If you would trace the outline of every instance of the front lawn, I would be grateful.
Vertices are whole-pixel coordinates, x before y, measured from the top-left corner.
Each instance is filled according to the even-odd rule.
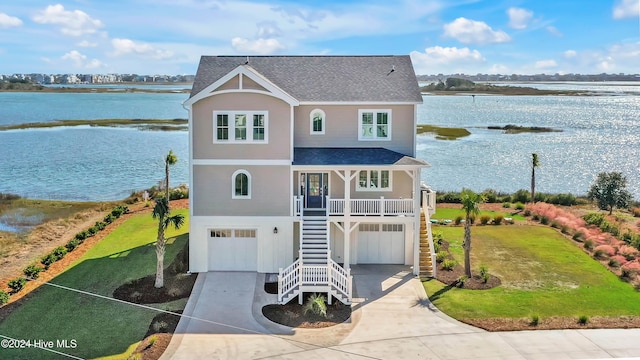
[[[158,312],[119,302],[42,284],[25,303],[9,315],[0,325],[0,334],[15,339],[53,341],[55,350],[83,358],[97,358],[111,356],[126,358],[144,336],[153,318]],[[62,274],[53,279],[51,283],[112,298],[113,291],[124,283],[155,273],[156,259],[154,242],[156,237],[157,223],[148,212],[130,218],[92,248]],[[188,222],[179,231],[168,230],[165,265],[169,264],[188,242]],[[58,355],[34,348],[28,349],[2,349],[2,358],[21,359],[60,358]],[[157,304],[153,307],[174,311],[184,309],[186,298],[169,303]],[[76,347],[61,348],[55,343],[59,340],[75,341]],[[188,210],[175,210],[183,215],[188,220]]]
[[[605,316],[615,317],[627,315],[640,316],[640,293],[629,284],[624,282],[555,230],[547,227],[523,225],[493,226],[473,226],[471,261],[473,273],[477,273],[481,264],[487,266],[490,273],[501,278],[502,286],[488,290],[468,290],[447,286],[436,280],[424,281],[424,286],[431,301],[441,310],[451,316],[460,320],[498,318],[529,318],[536,315],[542,318],[552,317]],[[441,231],[446,241],[450,242],[450,251],[459,263],[463,265],[463,252],[462,247],[463,227],[435,226],[434,231]]]

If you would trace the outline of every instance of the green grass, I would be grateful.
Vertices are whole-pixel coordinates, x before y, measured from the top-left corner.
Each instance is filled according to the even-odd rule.
[[[460,208],[437,208],[436,213],[430,218],[441,220],[448,219],[453,220],[459,215],[464,217],[465,215],[464,211]],[[505,217],[509,217],[515,220],[526,220],[526,218],[519,214],[512,215],[509,209],[504,209],[508,211],[501,212],[489,211],[481,211],[479,215],[476,218],[476,223],[480,222],[479,221],[479,217],[484,214],[489,215],[493,218],[496,214],[501,214]]]
[[[476,272],[481,264],[487,266],[490,273],[501,278],[502,286],[487,290],[466,290],[447,286],[435,280],[423,282],[430,299],[439,309],[457,319],[508,318],[527,318],[534,314],[542,318],[554,316],[616,316],[627,315],[640,316],[640,293],[629,284],[622,281],[552,228],[522,225],[518,226],[484,226],[472,228],[472,246],[471,261],[472,269]],[[450,242],[450,250],[456,259],[463,265],[463,252],[462,247],[463,227],[438,227],[445,239]]]
[[[436,139],[443,140],[456,140],[461,137],[465,137],[471,134],[467,129],[461,128],[453,128],[441,127],[430,125],[419,124],[417,127],[417,134],[428,133],[432,133],[436,134]]]
[[[74,349],[56,349],[83,358],[111,357],[124,358],[136,348],[132,345],[141,340],[157,312],[114,301],[43,285],[34,296],[7,317],[0,325],[0,334],[17,339],[39,339],[55,341],[59,339],[75,339],[78,346]],[[140,214],[128,220],[97,244],[63,273],[53,279],[52,283],[110,297],[118,286],[132,280],[155,273],[156,260],[154,243],[156,236],[157,223],[147,214]],[[169,264],[188,241],[188,222],[179,231],[171,230],[167,232],[168,241],[165,265]],[[51,358],[56,356],[37,349],[3,350],[3,358],[20,359]],[[186,298],[171,303],[157,304],[157,308],[176,310],[185,308]],[[188,210],[178,210],[184,215],[188,218]]]

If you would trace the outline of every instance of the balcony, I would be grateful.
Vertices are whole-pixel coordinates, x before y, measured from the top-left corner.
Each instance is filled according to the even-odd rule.
[[[326,201],[327,207],[325,210],[329,216],[343,216],[347,213],[353,216],[415,216],[415,205],[413,199],[387,199],[383,197],[376,199],[336,199],[327,197]],[[303,196],[293,196],[293,202],[294,216],[301,216],[303,208]]]

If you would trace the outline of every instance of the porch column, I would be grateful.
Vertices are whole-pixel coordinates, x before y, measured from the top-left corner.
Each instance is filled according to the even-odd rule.
[[[343,225],[344,241],[344,262],[343,269],[349,269],[350,265],[350,243],[351,225],[350,216],[351,212],[350,201],[350,192],[351,174],[351,170],[345,170],[344,177],[344,218],[345,220]]]

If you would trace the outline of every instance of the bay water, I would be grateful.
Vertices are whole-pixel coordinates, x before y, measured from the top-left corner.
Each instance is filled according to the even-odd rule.
[[[419,123],[448,127],[465,127],[472,135],[453,141],[438,140],[430,134],[418,135],[417,156],[432,165],[423,171],[423,181],[437,190],[460,190],[464,187],[479,191],[489,188],[505,192],[530,188],[531,153],[539,154],[541,165],[536,171],[537,191],[584,194],[599,171],[620,171],[629,179],[629,190],[640,200],[640,96],[607,92],[606,84],[597,84],[605,95],[591,96],[442,96],[426,95],[418,111]],[[0,192],[12,193],[31,198],[99,201],[123,199],[132,192],[153,186],[164,177],[163,158],[171,148],[180,160],[172,169],[172,185],[188,182],[188,133],[184,131],[153,131],[125,128],[109,128],[81,126],[0,131]],[[188,114],[181,104],[189,95],[185,93],[159,93],[109,92],[105,93],[0,93],[0,125],[73,119],[114,119],[118,118],[157,119],[187,118]],[[507,124],[550,127],[562,132],[507,134],[486,128],[491,125],[502,126]]]

